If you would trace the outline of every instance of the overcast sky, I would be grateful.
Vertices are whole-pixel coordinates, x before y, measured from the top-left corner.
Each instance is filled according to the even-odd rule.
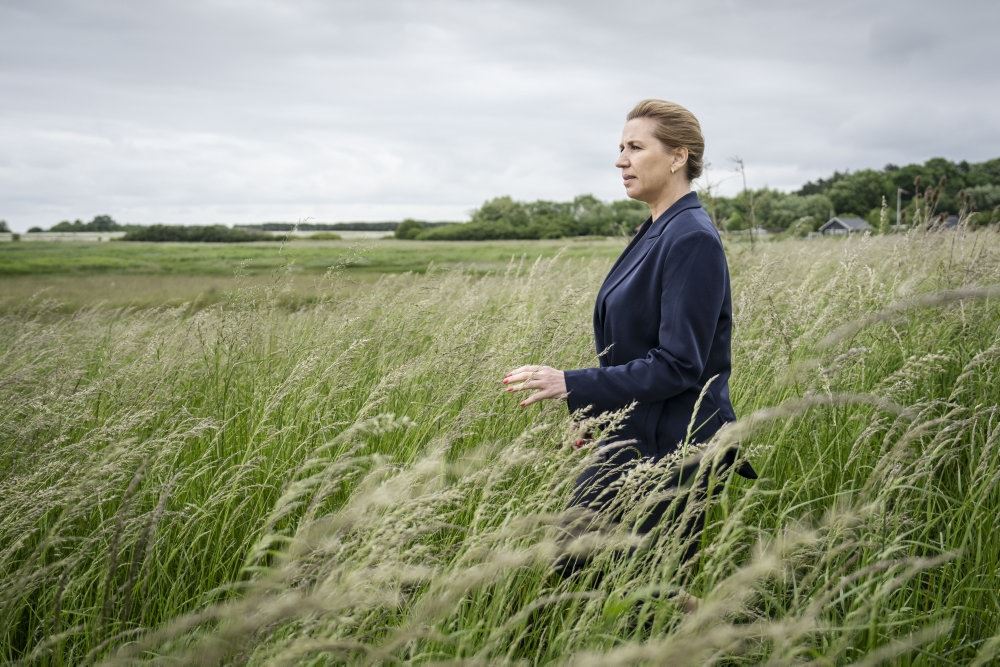
[[[607,200],[625,197],[614,162],[625,112],[641,98],[658,97],[679,102],[699,116],[706,138],[707,180],[728,195],[742,186],[730,158],[743,157],[750,186],[793,190],[808,180],[842,170],[924,161],[932,156],[978,161],[1000,156],[1000,2],[704,2],[451,2],[219,1],[0,0],[0,215],[15,231],[108,212],[119,222],[170,223],[379,220],[410,218],[461,220],[490,196],[565,200],[586,192]]]

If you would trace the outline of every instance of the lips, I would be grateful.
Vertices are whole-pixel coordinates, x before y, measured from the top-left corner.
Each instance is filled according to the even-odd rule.
[[[629,182],[630,180],[634,180],[636,177],[632,175],[624,175],[623,177],[623,181],[625,182]]]

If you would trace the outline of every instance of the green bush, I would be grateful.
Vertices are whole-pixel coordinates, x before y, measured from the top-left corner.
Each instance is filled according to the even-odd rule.
[[[398,239],[416,239],[426,227],[424,222],[408,218],[403,220],[394,232],[394,237]]]
[[[984,227],[988,225],[993,225],[1000,224],[1000,206],[989,210],[985,210],[972,213],[969,216],[969,225],[974,228]]]

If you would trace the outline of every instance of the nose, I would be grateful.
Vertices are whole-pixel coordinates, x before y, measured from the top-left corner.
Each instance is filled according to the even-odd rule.
[[[624,154],[625,153],[621,153],[617,158],[614,164],[615,167],[620,168],[624,168],[630,165]]]

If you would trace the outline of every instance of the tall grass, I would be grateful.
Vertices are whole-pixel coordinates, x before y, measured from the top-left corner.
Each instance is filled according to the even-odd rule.
[[[768,244],[730,250],[735,320],[733,398],[740,420],[707,446],[683,452],[708,462],[719,444],[737,440],[763,477],[719,479],[698,558],[680,567],[683,546],[669,525],[642,537],[563,511],[574,478],[595,452],[571,447],[579,429],[558,401],[520,409],[498,382],[506,369],[531,361],[569,368],[595,364],[589,323],[593,296],[610,262],[561,256],[511,264],[483,277],[452,271],[388,275],[350,296],[337,291],[299,307],[283,297],[284,278],[251,286],[207,308],[85,308],[67,315],[51,302],[27,301],[0,318],[0,659],[42,664],[178,660],[182,663],[314,664],[419,662],[726,663],[988,664],[1000,656],[1000,494],[999,251],[995,232],[965,232]],[[675,460],[640,467],[623,481],[626,518],[637,519],[658,493]],[[593,552],[594,566],[565,581],[549,574],[551,560],[564,551]],[[696,614],[684,614],[666,592],[681,584],[704,600]],[[617,557],[626,544],[639,547],[631,559]]]

